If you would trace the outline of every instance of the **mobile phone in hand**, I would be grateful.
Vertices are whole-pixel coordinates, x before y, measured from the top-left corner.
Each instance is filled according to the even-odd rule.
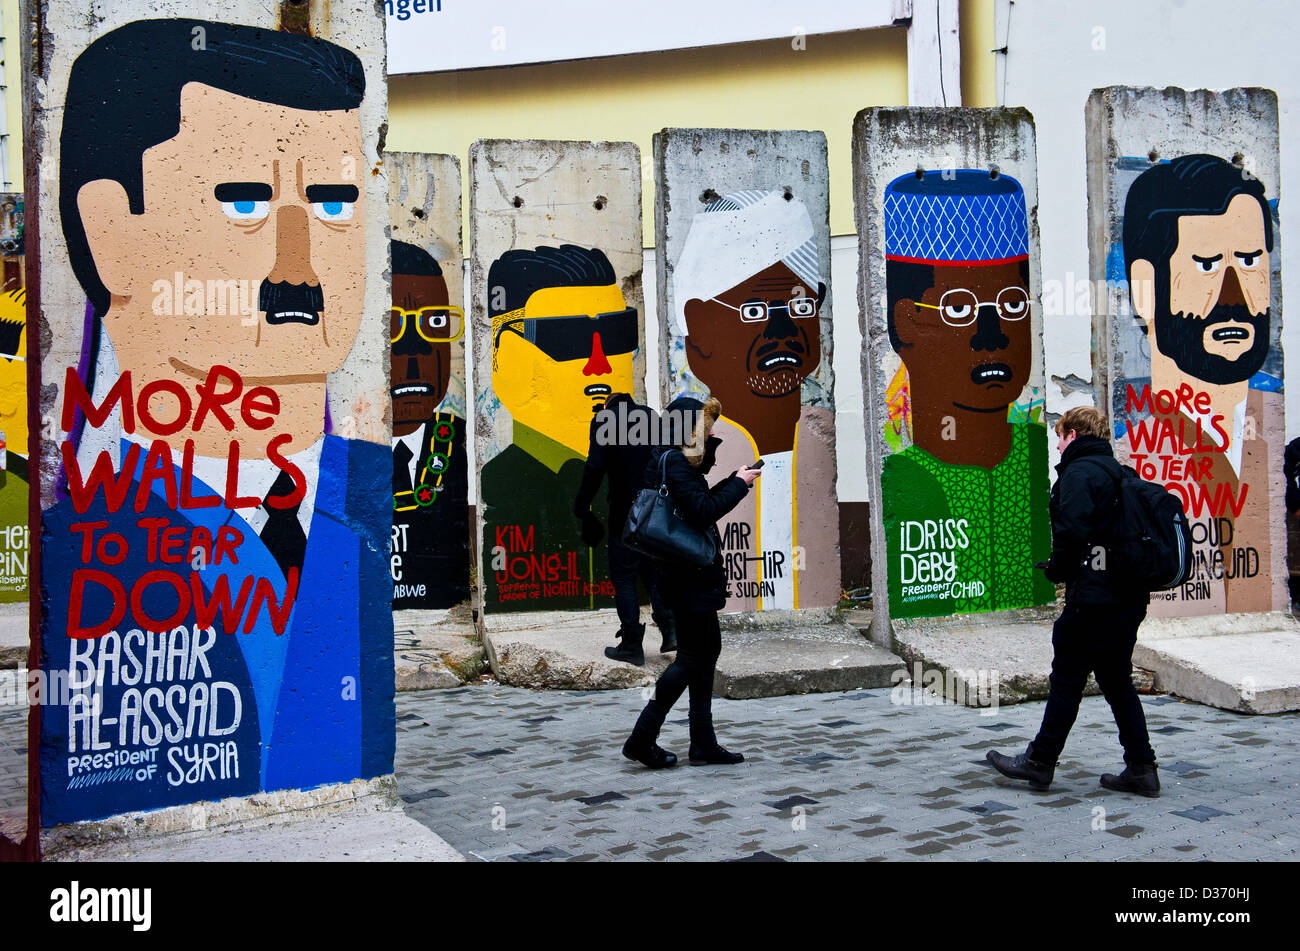
[[[750,464],[749,469],[754,470],[761,469],[764,465],[764,461],[761,457],[755,462]]]

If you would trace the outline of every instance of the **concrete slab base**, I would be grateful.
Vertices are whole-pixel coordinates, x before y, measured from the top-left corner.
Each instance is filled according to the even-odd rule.
[[[463,861],[465,856],[401,810],[393,776],[306,790],[290,790],[144,812],[135,812],[94,822],[75,822],[42,831],[39,844],[46,861]]]
[[[480,676],[487,668],[486,653],[477,632],[469,605],[464,604],[448,610],[407,610],[394,612],[396,689],[400,691],[457,687]]]
[[[1133,660],[1154,673],[1156,688],[1182,697],[1233,712],[1267,714],[1300,710],[1300,624],[1290,613],[1218,615],[1193,618],[1149,618],[1141,628]]]
[[[100,823],[80,823],[48,830],[42,836],[43,856],[53,861],[465,861],[460,853],[422,824],[405,814],[396,801],[392,776],[383,780],[332,788],[346,791],[341,798],[292,811],[258,815],[246,808],[223,808],[236,800],[120,817]],[[159,814],[174,812],[181,822],[171,822]],[[371,793],[352,797],[345,793],[368,788]],[[214,822],[205,824],[208,809],[214,809]]]
[[[715,694],[725,697],[746,698],[888,686],[893,672],[902,666],[898,657],[872,643],[835,611],[774,613],[721,615],[723,647],[715,680]],[[614,611],[554,612],[486,616],[484,640],[492,670],[501,684],[564,689],[610,689],[652,685],[674,656],[659,653],[660,635],[652,623],[647,624],[645,667],[608,661],[602,649],[616,643],[614,636],[620,625]]]
[[[723,615],[723,647],[715,677],[714,693],[719,696],[740,699],[892,686],[896,674],[904,665],[898,656],[871,642],[867,636],[842,616],[834,612],[798,612],[774,611],[756,614]]]
[[[1044,699],[1048,696],[1052,657],[1051,628],[1059,609],[1054,606],[991,614],[919,619],[893,619],[892,624],[893,649],[906,663],[914,686],[934,686],[952,701],[980,707]],[[1152,692],[1152,674],[1135,668],[1134,682],[1140,692]],[[1091,676],[1084,693],[1090,695],[1100,692]]]
[[[611,661],[603,655],[603,648],[619,643],[614,636],[621,626],[614,609],[579,612],[526,612],[484,615],[483,642],[492,672],[500,683],[513,686],[560,689],[618,689],[652,684],[673,659],[673,655],[657,653],[660,642],[658,629],[648,622],[645,638],[646,662],[644,667]]]
[[[0,669],[12,669],[26,665],[28,655],[29,643],[28,603],[0,605]]]

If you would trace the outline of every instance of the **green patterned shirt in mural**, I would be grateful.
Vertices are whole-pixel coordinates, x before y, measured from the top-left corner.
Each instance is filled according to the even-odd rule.
[[[882,476],[883,514],[887,538],[890,614],[895,617],[925,617],[1020,608],[1053,601],[1055,588],[1033,564],[1047,559],[1051,551],[1046,428],[1040,423],[1012,423],[1012,442],[1007,456],[993,468],[947,464],[915,445],[884,459]]]

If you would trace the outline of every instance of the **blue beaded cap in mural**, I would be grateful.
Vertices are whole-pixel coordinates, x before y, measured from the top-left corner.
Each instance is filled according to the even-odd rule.
[[[1028,256],[1027,216],[1023,189],[1018,181],[1006,175],[991,176],[989,170],[926,171],[921,178],[914,172],[899,177],[886,186],[884,200],[885,248],[888,259],[943,263],[1004,261]]]

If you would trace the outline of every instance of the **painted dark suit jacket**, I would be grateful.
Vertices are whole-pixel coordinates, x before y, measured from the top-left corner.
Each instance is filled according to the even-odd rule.
[[[215,738],[192,736],[158,745],[158,771],[152,779],[143,782],[129,770],[107,770],[98,782],[74,785],[68,774],[68,706],[45,706],[41,719],[42,822],[46,825],[271,790],[313,787],[391,773],[395,743],[393,647],[387,550],[390,457],[387,447],[326,435],[321,451],[315,503],[297,597],[284,634],[277,636],[264,608],[250,633],[226,631],[220,614],[215,618],[216,642],[207,655],[212,681],[232,682],[242,699],[242,723],[232,734]],[[130,541],[127,560],[110,570],[126,587],[146,572],[163,566],[188,580],[191,566],[146,564],[146,530],[136,525],[141,518],[166,518],[174,525],[206,527],[215,538],[220,525],[236,526],[244,535],[236,563],[208,564],[198,573],[209,596],[219,574],[228,577],[233,601],[245,576],[270,578],[278,597],[284,594],[283,573],[256,533],[234,512],[222,506],[171,510],[158,481],[143,513],[133,509],[139,469],[126,503],[115,513],[108,513],[101,490],[87,512],[79,515],[66,499],[43,514],[43,668],[48,672],[69,666],[68,599],[73,569],[81,565],[81,536],[69,527],[79,521],[104,521]],[[198,783],[169,784],[168,747],[230,740],[238,745],[238,778],[202,775]],[[147,587],[142,604],[151,617],[166,618],[177,609],[177,594],[167,584]],[[89,622],[109,618],[113,596],[105,589],[89,584],[81,616]],[[127,685],[103,686],[103,717],[117,717]],[[118,727],[103,725],[99,737],[114,749],[143,749],[143,745],[119,744]],[[117,630],[124,635],[136,625],[129,610]],[[194,480],[193,495],[222,494]],[[184,623],[191,632],[196,618],[192,606]]]
[[[496,544],[497,530],[533,529],[535,551],[527,555],[570,557],[575,554],[578,573],[583,583],[609,583],[608,548],[604,543],[590,549],[581,539],[580,523],[572,512],[585,467],[585,458],[575,455],[564,462],[556,473],[513,442],[480,469],[484,525],[481,551],[485,611],[583,610],[613,606],[612,594],[591,596],[580,594],[501,601],[498,574],[492,570],[492,549]],[[608,511],[608,490],[603,484],[592,501],[591,510],[604,520]]]
[[[407,525],[407,548],[402,559],[402,578],[393,585],[426,585],[424,598],[413,595],[393,598],[393,609],[425,608],[430,609],[449,608],[469,599],[469,564],[468,483],[465,441],[465,419],[451,417],[455,431],[449,455],[450,463],[436,502],[431,506],[399,511],[394,507],[393,520],[395,525]],[[435,451],[434,418],[426,424],[421,459],[416,461],[417,478],[424,458]],[[411,504],[408,497],[402,504]]]

